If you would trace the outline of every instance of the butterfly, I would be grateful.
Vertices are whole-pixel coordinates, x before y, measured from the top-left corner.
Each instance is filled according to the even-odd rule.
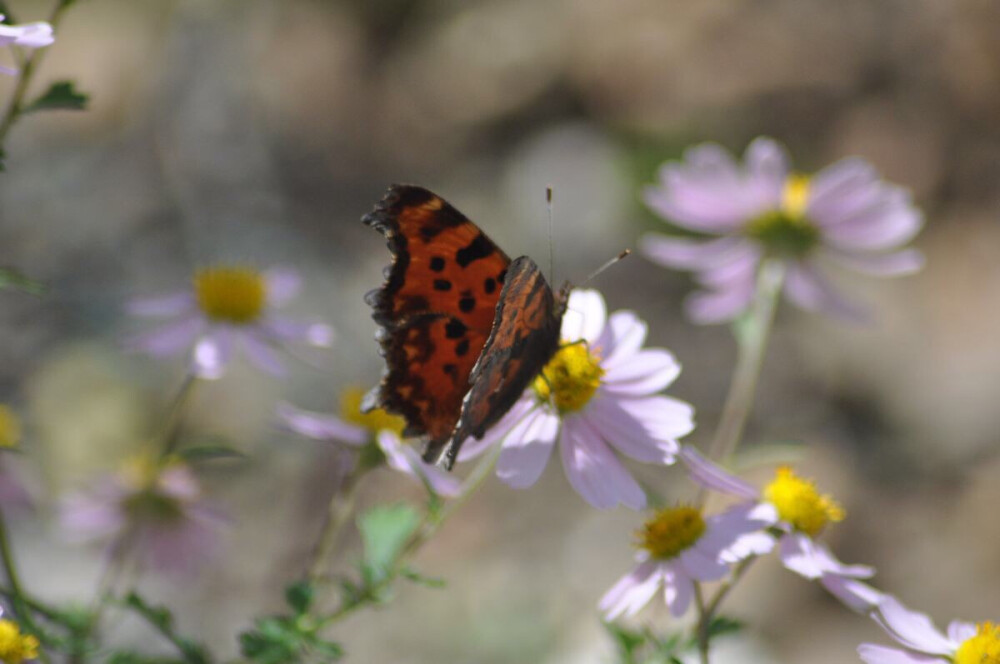
[[[392,185],[385,196],[361,221],[383,233],[393,258],[383,285],[364,296],[379,327],[376,337],[387,366],[380,384],[367,394],[361,410],[381,408],[404,417],[408,423],[403,435],[427,437],[423,460],[451,469],[464,441],[470,436],[480,439],[514,404],[559,348],[561,323],[568,299],[569,284],[554,293],[536,263],[526,255],[512,260],[471,221],[442,198],[423,188],[407,185]]]

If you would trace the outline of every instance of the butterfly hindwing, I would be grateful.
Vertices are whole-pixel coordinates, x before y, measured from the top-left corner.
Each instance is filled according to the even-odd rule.
[[[378,336],[388,369],[380,385],[366,399],[365,408],[382,407],[407,418],[407,435],[425,435],[440,448],[451,436],[468,389],[469,376],[490,333],[510,259],[466,217],[437,195],[418,187],[394,184],[372,212],[362,220],[385,234],[393,259],[385,284],[365,297],[374,309],[373,317],[383,328]]]
[[[497,307],[491,333],[470,376],[470,389],[464,399],[459,420],[444,452],[443,466],[451,468],[464,441],[471,435],[478,439],[509,410],[557,350],[560,342],[561,317],[565,308],[565,298],[554,295],[537,264],[525,255],[511,263]],[[441,450],[429,445],[424,458],[429,462],[438,460]]]

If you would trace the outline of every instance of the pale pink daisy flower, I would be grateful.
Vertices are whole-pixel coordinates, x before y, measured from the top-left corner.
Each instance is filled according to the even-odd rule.
[[[156,569],[178,572],[190,572],[217,552],[219,541],[219,530],[227,521],[222,512],[204,498],[199,483],[188,466],[178,461],[164,462],[143,457],[129,461],[120,472],[102,477],[88,489],[68,497],[61,505],[60,522],[73,539],[85,541],[110,540],[109,556],[116,558],[127,556]]]
[[[820,494],[812,482],[799,477],[788,467],[779,468],[774,479],[762,491],[704,458],[691,446],[685,445],[679,454],[689,469],[692,479],[703,487],[742,499],[741,505],[758,509],[758,515],[769,520],[772,534],[761,533],[753,543],[757,554],[767,554],[777,542],[779,557],[786,568],[808,579],[817,581],[849,607],[860,612],[869,611],[884,595],[861,581],[874,575],[874,569],[865,565],[848,565],[839,561],[826,546],[813,540],[830,523],[844,519],[844,510],[829,496]]]
[[[425,463],[415,449],[402,440],[401,433],[405,425],[405,421],[378,408],[363,414],[360,409],[363,393],[361,389],[349,389],[344,392],[342,399],[342,417],[299,409],[288,404],[280,404],[277,409],[277,415],[282,426],[293,432],[312,439],[343,444],[358,449],[360,454],[364,454],[364,446],[374,443],[384,456],[386,465],[413,478],[429,487],[435,494],[446,497],[454,497],[461,492],[461,484],[458,478],[431,464]]]
[[[950,622],[946,634],[937,629],[927,615],[910,610],[891,595],[886,595],[879,604],[877,610],[871,615],[902,648],[893,648],[872,644],[861,644],[858,649],[861,660],[869,664],[992,664],[1000,661],[1000,625],[993,622],[983,622],[978,624],[956,621]]]
[[[48,22],[36,22],[18,25],[3,24],[4,16],[0,13],[0,46],[17,46],[30,49],[45,47],[52,44],[55,40],[52,27]],[[15,76],[19,70],[10,67],[0,66],[0,72]]]
[[[764,258],[781,259],[788,269],[783,293],[794,303],[808,310],[822,310],[854,318],[863,315],[861,310],[841,297],[821,272],[821,263],[831,261],[861,272],[879,276],[907,275],[921,268],[924,259],[915,249],[899,249],[917,234],[924,222],[906,190],[881,180],[873,166],[860,158],[843,159],[810,176],[793,173],[784,148],[769,138],[758,138],[747,148],[742,165],[718,145],[706,144],[687,150],[682,161],[664,164],[658,184],[645,189],[645,204],[673,225],[716,239],[690,239],[651,233],[643,237],[641,249],[648,258],[667,267],[692,271],[704,291],[693,294],[687,302],[688,313],[695,322],[710,323],[732,320],[750,307],[759,267]]]
[[[570,295],[561,330],[563,345],[511,411],[479,441],[468,440],[459,455],[459,461],[475,457],[492,444],[502,444],[495,474],[514,489],[530,487],[539,479],[555,447],[559,448],[565,474],[576,491],[592,506],[603,509],[622,504],[636,510],[646,506],[646,495],[619,459],[617,452],[641,462],[671,465],[680,447],[677,440],[694,429],[692,406],[659,393],[676,379],[681,369],[671,352],[657,348],[643,348],[648,326],[631,311],[617,311],[608,318],[603,297],[595,290],[574,290]]]
[[[753,550],[747,546],[748,539],[768,526],[768,520],[762,520],[756,510],[737,507],[705,519],[699,509],[687,505],[658,511],[638,532],[640,550],[636,556],[636,567],[613,586],[600,601],[599,608],[609,621],[622,616],[632,616],[644,607],[662,587],[665,601],[672,615],[681,616],[686,612],[694,596],[696,582],[718,581],[729,573],[730,565],[748,556]]]
[[[283,376],[286,372],[276,350],[290,343],[303,343],[318,347],[329,347],[333,339],[333,328],[323,323],[293,321],[274,312],[298,293],[302,282],[296,271],[284,268],[261,271],[242,265],[220,265],[197,270],[190,288],[163,296],[132,300],[127,311],[136,316],[173,319],[162,327],[133,337],[127,344],[130,348],[157,357],[171,356],[191,350],[191,372],[200,378],[215,379],[223,375],[238,346],[256,367],[274,376]]]

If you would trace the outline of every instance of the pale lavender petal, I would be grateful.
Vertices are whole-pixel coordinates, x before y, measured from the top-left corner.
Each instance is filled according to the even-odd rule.
[[[0,65],[0,73],[8,75],[15,76],[18,74],[18,70],[12,67]]]
[[[689,445],[683,445],[680,454],[681,458],[691,471],[691,478],[697,483],[703,487],[749,500],[759,500],[760,492],[752,485],[704,458],[695,448]]]
[[[744,157],[747,170],[758,191],[762,205],[773,205],[781,199],[784,188],[790,169],[790,160],[784,148],[774,140],[765,137],[761,137],[754,140],[748,147]]]
[[[653,438],[663,441],[673,441],[690,433],[694,428],[694,409],[690,404],[667,396],[656,395],[651,397],[635,398],[616,398],[617,403],[620,408],[637,420],[642,422]]]
[[[901,650],[870,644],[861,644],[858,648],[858,653],[862,661],[868,664],[945,664],[950,660],[913,653],[908,653]]]
[[[810,540],[813,551],[813,555],[825,573],[830,573],[842,576],[857,578],[869,578],[873,576],[875,572],[872,566],[856,564],[852,565],[844,564],[835,557],[833,555],[826,546],[820,543]]]
[[[199,377],[212,380],[220,378],[231,360],[235,343],[233,331],[228,327],[216,326],[198,341],[195,346],[192,359],[192,372]]]
[[[976,635],[978,631],[975,624],[962,621],[953,621],[948,625],[947,632],[947,636],[953,643],[960,644]]]
[[[885,277],[903,276],[915,273],[921,269],[925,262],[924,256],[919,250],[909,249],[893,253],[882,254],[836,251],[827,249],[824,253],[847,267],[872,276]]]
[[[767,531],[777,520],[777,514],[771,505],[749,502],[737,505],[706,519],[708,529],[699,541],[697,547],[724,562],[734,563],[753,555],[763,555],[774,549],[774,538]]]
[[[274,267],[263,272],[266,285],[267,301],[269,305],[279,307],[296,296],[301,288],[301,277],[297,270],[289,267]]]
[[[283,342],[303,342],[316,347],[330,347],[334,339],[334,331],[332,327],[324,323],[292,321],[281,317],[270,317],[260,323],[261,329],[270,337]]]
[[[908,193],[901,189],[883,184],[876,199],[857,210],[852,210],[843,216],[826,218],[815,215],[814,219],[821,229],[825,242],[840,248],[852,250],[885,250],[895,248],[911,240],[923,226],[923,215],[912,203]]]
[[[517,424],[504,441],[495,472],[498,478],[512,488],[521,489],[534,485],[541,475],[549,460],[559,429],[559,418],[543,409],[539,408],[525,417]]]
[[[909,648],[928,654],[948,656],[954,653],[958,645],[950,640],[936,628],[931,620],[927,615],[908,609],[893,596],[887,595],[879,605],[875,619],[896,641]]]
[[[287,403],[282,402],[277,405],[276,412],[281,424],[291,431],[312,439],[335,442],[340,442],[355,446],[359,446],[365,443],[369,437],[368,431],[362,427],[346,422],[334,415],[322,414],[297,408]]]
[[[867,312],[862,308],[844,299],[814,266],[801,262],[797,262],[789,265],[784,292],[793,303],[807,310],[816,311],[825,311],[849,320],[862,321],[867,319]]]
[[[690,319],[697,324],[711,324],[729,321],[737,317],[750,306],[753,296],[754,289],[752,284],[740,284],[734,287],[717,291],[703,291],[694,293],[687,298],[685,304],[685,309]]]
[[[569,417],[563,423],[559,444],[565,473],[572,486],[588,503],[599,509],[609,509],[620,503],[637,510],[646,507],[646,497],[641,488],[607,446],[583,419]]]
[[[868,188],[879,181],[878,173],[871,164],[860,158],[847,158],[825,167],[810,179],[808,206],[806,210],[807,215],[814,214],[820,207],[820,213],[826,212],[822,206],[835,204]]]
[[[726,236],[711,240],[694,240],[689,238],[673,237],[650,231],[640,238],[639,247],[642,254],[655,263],[666,267],[684,270],[696,270],[713,269],[730,262],[746,247],[746,241],[739,236]]]
[[[755,285],[757,272],[762,256],[761,248],[748,244],[733,256],[733,260],[711,269],[700,271],[695,274],[695,278],[701,285],[714,290],[742,287],[752,290]]]
[[[21,25],[0,25],[0,46],[12,43],[27,48],[37,48],[51,45],[54,41],[53,30],[50,24],[46,22],[35,22]]]
[[[453,497],[459,494],[461,490],[461,484],[458,478],[435,466],[425,463],[414,449],[402,442],[398,435],[391,431],[385,430],[378,432],[376,440],[386,457],[386,462],[389,467],[419,480],[426,482],[437,495],[448,497]]]
[[[126,304],[126,311],[131,315],[145,317],[172,317],[191,312],[197,311],[197,303],[192,291],[180,291],[175,293],[154,297],[135,298]]]
[[[603,389],[610,392],[638,396],[653,394],[664,389],[674,382],[681,372],[680,365],[671,353],[662,349],[650,348],[633,353],[629,356],[604,365],[606,370],[602,383]]]
[[[811,580],[819,579],[825,571],[821,558],[816,555],[816,549],[812,541],[807,535],[800,533],[788,533],[781,538],[779,546],[779,555],[785,567]]]
[[[611,621],[623,615],[627,617],[634,615],[648,604],[657,591],[661,581],[660,564],[655,561],[648,560],[640,563],[630,572],[619,580],[601,599],[599,603],[599,610],[605,613],[605,619]]]
[[[675,565],[665,566],[663,577],[664,589],[664,599],[672,615],[676,617],[682,616],[690,606],[694,596],[694,582],[680,571]]]
[[[641,400],[622,400],[598,393],[591,401],[586,410],[579,414],[601,438],[629,457],[645,463],[672,464],[679,450],[679,445],[671,434],[663,435],[663,428],[658,428],[648,422],[658,417],[656,410],[660,398],[655,397]]]
[[[609,317],[607,324],[601,332],[596,341],[591,344],[591,350],[599,354],[602,359],[601,366],[607,368],[627,359],[640,350],[647,333],[647,325],[632,311],[617,311]]]
[[[204,321],[199,317],[191,317],[172,322],[146,332],[134,335],[124,341],[124,348],[133,352],[141,352],[160,358],[175,355],[190,348],[204,326]]]
[[[495,444],[500,444],[510,433],[518,422],[534,409],[540,407],[536,399],[530,393],[525,393],[514,405],[502,419],[487,430],[482,438],[478,440],[471,436],[464,441],[457,458],[457,462],[465,462],[478,456]]]
[[[729,566],[720,560],[715,553],[706,551],[696,545],[680,553],[677,558],[674,566],[684,571],[685,576],[702,581],[713,581],[723,578],[729,571]]]
[[[246,355],[255,366],[262,371],[276,377],[283,377],[287,375],[287,371],[273,347],[263,339],[258,338],[256,332],[248,329],[242,332],[239,336],[241,346]]]
[[[878,606],[885,596],[882,592],[866,584],[855,579],[834,574],[825,574],[820,580],[821,585],[848,607],[853,610],[860,613],[867,613]]]
[[[583,340],[591,343],[596,342],[605,326],[606,316],[606,308],[603,297],[598,291],[587,289],[575,289],[571,292],[567,305],[567,309],[563,317],[561,332],[562,339],[570,343]]]

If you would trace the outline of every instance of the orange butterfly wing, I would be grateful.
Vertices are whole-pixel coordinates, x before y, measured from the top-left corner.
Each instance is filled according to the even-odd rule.
[[[393,260],[384,286],[365,297],[374,310],[373,317],[382,327],[378,337],[388,367],[381,384],[365,397],[364,410],[380,407],[407,418],[407,435],[427,435],[429,449],[440,449],[449,440],[461,412],[463,399],[469,390],[469,376],[490,333],[510,259],[466,217],[441,198],[423,188],[394,184],[373,212],[362,218],[385,235]]]
[[[452,467],[462,444],[470,435],[479,438],[510,409],[535,377],[558,350],[562,315],[565,310],[565,294],[554,295],[537,265],[527,255],[514,260],[510,265],[496,311],[492,331],[470,376],[471,388],[464,400],[459,421],[444,453],[443,464],[448,470]],[[437,461],[435,450],[429,447],[425,455],[427,461]]]

